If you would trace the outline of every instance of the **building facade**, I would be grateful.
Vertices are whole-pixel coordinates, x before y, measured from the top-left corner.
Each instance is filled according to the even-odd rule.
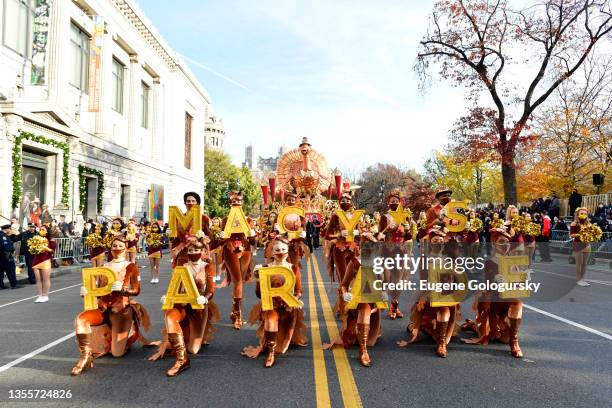
[[[288,151],[287,146],[280,146],[278,150],[278,155],[275,157],[270,157],[266,158],[256,155],[255,149],[253,145],[247,145],[245,148],[245,159],[242,163],[243,167],[247,167],[251,172],[256,180],[266,180],[270,173],[275,172],[277,168],[277,163],[279,158]]]
[[[184,191],[203,192],[205,129],[211,103],[209,95],[186,65],[165,42],[133,0],[0,0],[0,21],[3,27],[0,33],[0,154],[0,165],[0,216],[19,214],[22,222],[38,206],[46,203],[54,214],[66,214],[68,219],[99,218],[120,216],[153,219],[167,219],[168,206],[181,204]]]
[[[224,142],[225,138],[225,130],[222,119],[217,116],[213,114],[209,114],[206,121],[205,130],[205,138],[206,148],[217,151],[223,151]]]

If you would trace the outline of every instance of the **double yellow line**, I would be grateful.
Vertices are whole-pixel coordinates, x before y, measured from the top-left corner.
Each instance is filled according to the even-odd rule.
[[[314,287],[317,286],[327,330],[331,342],[339,336],[338,330],[315,255],[312,253],[307,263],[309,296],[309,310],[313,355],[316,399],[318,407],[331,407],[327,374],[322,345]],[[362,403],[348,359],[345,349],[341,347],[334,347],[332,350],[344,406],[349,407],[362,407]],[[313,278],[313,268],[316,281]]]

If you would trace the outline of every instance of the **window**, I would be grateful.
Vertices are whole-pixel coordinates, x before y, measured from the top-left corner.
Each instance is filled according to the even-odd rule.
[[[187,169],[191,169],[191,142],[192,122],[193,118],[187,113],[185,113],[185,145],[184,160],[184,164]]]
[[[79,89],[83,92],[87,92],[89,68],[89,45],[90,39],[88,35],[75,25],[71,23],[71,32],[70,43],[72,62],[73,62],[72,75],[70,82],[71,84]]]
[[[121,216],[124,217],[128,217],[131,215],[130,212],[130,186],[128,185],[121,184],[120,207]]]
[[[150,88],[145,82],[141,82],[141,127],[147,129],[149,128],[149,102]]]
[[[123,100],[124,78],[125,66],[120,62],[117,59],[113,58],[112,69],[112,106],[111,104],[112,109],[121,114],[123,114]]]
[[[4,31],[3,35],[4,41],[4,45],[12,49],[24,57],[30,57],[30,50],[32,26],[34,15],[35,0],[4,0],[4,19],[3,23]]]

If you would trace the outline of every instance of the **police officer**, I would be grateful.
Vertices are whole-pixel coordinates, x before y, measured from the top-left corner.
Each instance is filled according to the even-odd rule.
[[[23,285],[19,285],[16,278],[16,267],[13,254],[14,252],[14,246],[13,242],[8,235],[11,228],[11,224],[6,224],[1,227],[0,236],[0,289],[6,289],[3,281],[5,272],[8,278],[12,290],[23,287]]]

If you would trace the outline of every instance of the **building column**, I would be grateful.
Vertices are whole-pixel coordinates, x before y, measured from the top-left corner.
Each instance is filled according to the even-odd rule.
[[[102,135],[108,133],[109,131],[104,120],[105,118],[105,113],[107,104],[105,103],[106,99],[105,97],[106,91],[106,81],[108,77],[105,70],[111,60],[112,62],[112,53],[109,49],[108,53],[106,48],[110,46],[112,39],[110,34],[105,33],[98,41],[100,41],[100,61],[99,90],[99,103],[98,110],[95,114],[95,127],[94,131],[96,135]],[[91,82],[94,79],[90,78]]]
[[[128,93],[129,91],[127,111],[128,119],[128,150],[133,151],[137,150],[139,143],[137,135],[137,125],[139,121],[139,111],[140,106],[139,99],[140,78],[138,74],[139,67],[137,54],[130,54],[130,61],[129,74]]]
[[[154,77],[151,95],[150,108],[149,112],[151,123],[152,147],[152,152],[151,150],[152,158],[156,161],[160,159],[164,143],[164,138],[163,125],[159,123],[162,117],[160,110],[160,96],[161,86],[159,77]]]

